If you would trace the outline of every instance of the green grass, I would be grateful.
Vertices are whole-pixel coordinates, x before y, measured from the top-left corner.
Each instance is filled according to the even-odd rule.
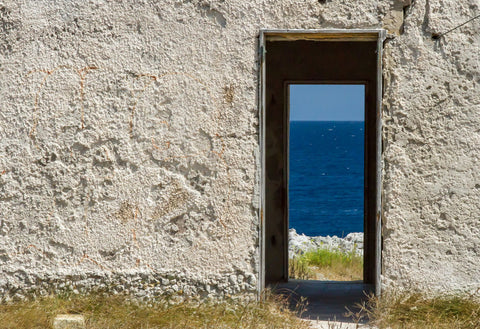
[[[289,274],[290,278],[305,279],[345,280],[363,280],[363,257],[356,254],[354,250],[350,252],[346,253],[339,250],[317,249],[318,250],[307,252],[294,258],[289,260]]]
[[[163,301],[147,304],[133,301],[126,296],[89,295],[85,296],[71,295],[69,296],[52,296],[28,301],[24,301],[7,304],[0,304],[0,328],[4,329],[41,328],[50,328],[56,315],[68,313],[73,314],[84,314],[88,329],[99,328],[145,329],[162,328],[252,328],[296,328],[301,329],[308,328],[307,324],[298,318],[295,313],[289,310],[287,301],[283,297],[269,295],[263,302],[240,302],[231,300],[219,302],[197,301],[190,301],[174,304]]]

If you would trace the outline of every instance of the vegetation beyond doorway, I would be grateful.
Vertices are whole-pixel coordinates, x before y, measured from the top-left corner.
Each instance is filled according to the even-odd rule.
[[[363,280],[363,257],[353,252],[345,253],[339,250],[317,249],[289,259],[289,277],[293,279],[314,280],[352,281]]]

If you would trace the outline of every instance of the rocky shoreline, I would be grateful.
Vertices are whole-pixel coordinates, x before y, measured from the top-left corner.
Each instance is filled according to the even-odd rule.
[[[343,238],[336,236],[318,236],[312,237],[297,233],[295,229],[289,229],[289,258],[292,258],[296,255],[300,255],[308,251],[311,251],[319,249],[340,250],[343,252],[348,253],[353,251],[358,255],[363,255],[363,245],[364,247],[363,239],[364,233],[350,233]]]

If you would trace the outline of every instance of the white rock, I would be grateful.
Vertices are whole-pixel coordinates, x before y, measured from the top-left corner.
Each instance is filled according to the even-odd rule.
[[[336,236],[322,236],[310,237],[303,234],[299,235],[295,229],[289,229],[289,256],[291,259],[295,255],[302,254],[305,252],[320,249],[340,250],[347,253],[354,251],[359,255],[363,255],[363,233],[350,233],[344,238],[340,238]]]

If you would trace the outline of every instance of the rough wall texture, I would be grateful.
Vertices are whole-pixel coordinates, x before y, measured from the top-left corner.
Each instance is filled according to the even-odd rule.
[[[385,78],[384,113],[384,239],[383,262],[384,284],[390,286],[418,288],[435,292],[474,291],[480,287],[480,168],[480,20],[476,20],[443,36],[438,40],[432,40],[432,36],[446,31],[479,14],[479,1],[431,1],[417,1],[407,10],[403,35],[385,44],[384,74]]]
[[[259,167],[257,88],[257,37],[260,28],[386,28],[396,37],[385,44],[385,162],[385,220],[383,269],[385,287],[403,287],[409,284],[432,290],[474,289],[478,286],[480,243],[480,181],[479,80],[480,22],[474,22],[434,42],[430,33],[441,32],[479,12],[477,1],[415,1],[411,6],[405,1],[295,1],[291,0],[159,1],[94,0],[90,1],[4,0],[0,2],[0,292],[4,296],[24,295],[28,290],[69,289],[113,289],[151,296],[156,294],[213,296],[256,292],[259,263],[258,187]]]

